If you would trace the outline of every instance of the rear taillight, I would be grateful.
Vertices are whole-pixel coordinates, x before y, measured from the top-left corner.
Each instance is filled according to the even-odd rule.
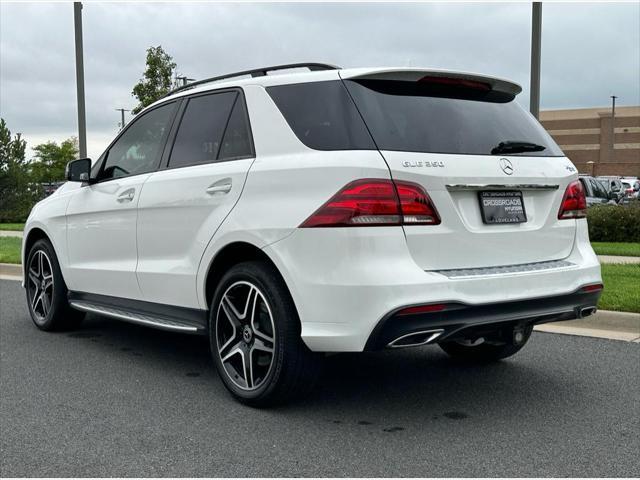
[[[381,179],[363,179],[352,182],[344,187],[300,225],[300,228],[331,227],[381,226],[414,225],[436,225],[440,223],[440,219],[435,208],[428,195],[421,186],[414,183]]]
[[[558,213],[558,219],[568,219],[585,218],[587,206],[585,192],[582,184],[578,179],[568,185],[564,194],[559,212]]]
[[[403,224],[410,225],[436,225],[440,224],[440,218],[430,198],[424,189],[418,184],[407,182],[395,181],[400,202]]]

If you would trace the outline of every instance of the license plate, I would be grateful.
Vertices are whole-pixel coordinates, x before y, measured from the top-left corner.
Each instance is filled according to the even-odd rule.
[[[522,194],[520,191],[480,191],[479,196],[482,217],[484,224],[509,224],[526,222],[526,216]]]

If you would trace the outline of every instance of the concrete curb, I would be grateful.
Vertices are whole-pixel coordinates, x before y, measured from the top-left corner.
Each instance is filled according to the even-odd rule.
[[[598,258],[601,263],[608,264],[640,264],[640,257],[624,256],[603,255],[599,255]]]
[[[0,230],[0,237],[15,237],[22,238],[23,236],[23,232],[19,231],[8,231]]]
[[[0,263],[0,276],[16,276],[22,278],[23,273],[22,272],[22,266],[19,264],[12,264]]]
[[[542,332],[584,336],[637,342],[640,343],[640,314],[635,313],[608,311],[602,310],[593,315],[583,319],[560,322],[555,322],[536,326],[534,330]]]

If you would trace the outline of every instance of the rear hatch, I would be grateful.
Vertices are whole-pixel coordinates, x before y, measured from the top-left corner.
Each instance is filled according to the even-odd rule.
[[[566,258],[572,250],[576,228],[576,220],[558,220],[558,211],[567,185],[576,178],[575,168],[537,121],[514,100],[521,88],[510,82],[476,75],[408,69],[341,73],[344,82],[390,170],[393,179],[413,182],[422,186],[431,198],[441,220],[439,225],[403,226],[408,245],[415,261],[425,270],[466,269],[535,263]]]

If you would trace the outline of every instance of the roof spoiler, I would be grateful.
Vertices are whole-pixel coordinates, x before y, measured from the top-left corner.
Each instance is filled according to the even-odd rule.
[[[473,73],[459,72],[429,69],[405,68],[396,68],[392,69],[355,69],[347,71],[340,71],[339,73],[342,79],[383,80],[412,81],[418,81],[427,78],[436,78],[463,80],[481,83],[490,85],[491,90],[507,93],[514,96],[519,94],[522,90],[521,86],[515,83],[501,79]]]

